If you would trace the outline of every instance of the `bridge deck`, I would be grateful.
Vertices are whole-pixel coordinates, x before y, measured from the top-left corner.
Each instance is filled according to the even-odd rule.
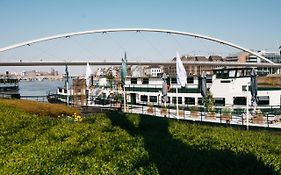
[[[102,65],[107,66],[121,65],[121,62],[116,61],[102,62],[88,62],[84,61],[58,62],[45,62],[42,61],[38,62],[0,62],[0,66],[63,66],[67,65],[72,66],[86,66],[87,63],[94,66],[98,66]],[[195,61],[186,61],[188,62],[183,62],[183,64],[195,65],[210,66],[234,66],[257,67],[279,68],[281,68],[281,64],[275,63],[277,64],[265,63],[249,63],[245,62],[241,63],[233,62],[218,62],[220,61],[215,62],[203,61],[205,62]],[[129,62],[126,64],[131,65],[170,65],[177,64],[174,62]]]

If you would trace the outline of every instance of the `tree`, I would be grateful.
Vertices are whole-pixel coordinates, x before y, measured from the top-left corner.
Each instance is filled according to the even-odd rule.
[[[207,112],[212,112],[214,109],[215,101],[212,94],[208,88],[205,99],[204,100],[204,105]]]
[[[106,77],[109,82],[110,87],[112,90],[114,79],[114,75],[113,77],[112,71],[109,71],[106,75]]]

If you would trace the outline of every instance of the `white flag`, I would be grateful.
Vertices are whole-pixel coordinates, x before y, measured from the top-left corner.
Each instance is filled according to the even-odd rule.
[[[181,84],[179,85],[184,86],[187,84],[187,78],[186,71],[180,58],[179,53],[177,53],[176,60],[176,64],[177,80],[177,84]]]
[[[87,63],[86,72],[85,78],[86,80],[86,84],[87,88],[89,88],[90,82],[90,78],[92,74],[92,71],[89,65],[89,63]]]

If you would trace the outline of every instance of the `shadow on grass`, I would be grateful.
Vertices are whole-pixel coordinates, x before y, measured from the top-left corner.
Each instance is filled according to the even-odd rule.
[[[230,150],[218,150],[210,148],[206,149],[206,146],[190,146],[185,144],[181,141],[173,138],[168,130],[169,124],[169,119],[163,119],[147,116],[140,116],[140,120],[138,126],[134,125],[129,118],[122,113],[108,113],[108,116],[113,125],[117,126],[127,131],[131,136],[140,136],[144,138],[144,145],[149,154],[150,161],[156,164],[159,174],[203,174],[243,174],[277,174],[272,168],[265,165],[264,163],[257,159],[255,155],[246,153],[236,154]],[[135,166],[146,166],[141,162]]]

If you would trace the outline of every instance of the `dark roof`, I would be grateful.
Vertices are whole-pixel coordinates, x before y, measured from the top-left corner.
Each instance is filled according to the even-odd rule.
[[[236,56],[228,56],[223,60],[228,61],[238,61],[238,57]]]
[[[210,56],[209,57],[209,61],[223,61],[223,58],[220,56],[216,55],[212,55]]]
[[[208,61],[208,59],[204,56],[196,56],[195,59],[196,57],[196,61]]]
[[[197,57],[191,56],[182,56],[181,59],[183,61],[197,61],[196,58]],[[175,56],[172,60],[172,61],[176,61],[176,57]]]
[[[160,65],[151,65],[147,68],[161,68]]]
[[[209,61],[209,59],[204,56],[182,56],[181,59],[183,61],[202,61],[200,62],[205,61]],[[172,60],[172,61],[176,61],[176,57],[175,56]],[[222,60],[222,57],[219,58]],[[218,55],[217,57],[219,57]]]
[[[196,61],[196,58],[192,56],[182,56],[181,59],[183,61]]]

